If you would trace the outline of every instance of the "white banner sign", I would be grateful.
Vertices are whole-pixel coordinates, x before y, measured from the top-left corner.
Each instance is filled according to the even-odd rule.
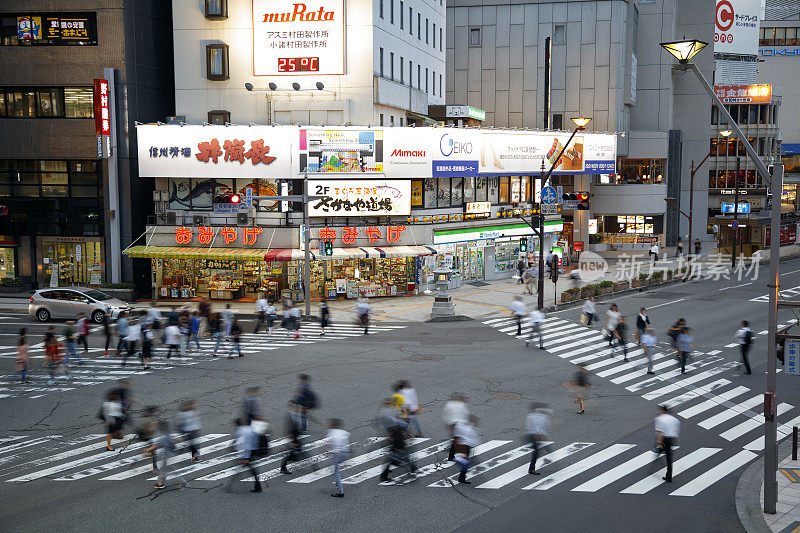
[[[343,217],[409,215],[411,210],[411,180],[338,180],[309,180],[309,195],[323,196],[322,199],[314,200],[309,203],[309,217]]]
[[[137,129],[139,176],[144,177],[190,177],[202,178],[245,177],[289,177],[291,173],[291,152],[298,135],[298,128],[293,126],[253,126],[174,126],[140,125]]]
[[[253,40],[253,72],[255,76],[345,75],[345,0],[252,0]]]
[[[759,29],[759,16],[761,12],[761,0],[716,0],[715,32],[714,41],[714,52],[721,53],[757,55],[758,51]]]

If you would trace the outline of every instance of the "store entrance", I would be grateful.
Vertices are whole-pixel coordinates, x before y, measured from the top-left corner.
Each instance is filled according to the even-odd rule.
[[[101,241],[50,241],[44,240],[42,244],[42,265],[43,279],[39,281],[45,286],[55,287],[62,286],[99,286],[103,277],[103,253]]]
[[[456,254],[458,261],[458,266],[464,281],[476,281],[484,279],[484,261],[483,248],[479,248],[472,243],[457,244],[456,250]]]

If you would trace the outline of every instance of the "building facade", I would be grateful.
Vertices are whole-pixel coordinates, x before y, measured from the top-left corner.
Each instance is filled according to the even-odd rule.
[[[447,102],[465,104],[486,110],[486,126],[510,128],[571,129],[570,117],[591,116],[590,130],[616,132],[618,156],[616,172],[565,176],[553,181],[567,190],[591,192],[591,210],[564,212],[570,242],[591,243],[594,248],[643,249],[655,241],[670,245],[689,234],[688,220],[666,206],[664,197],[676,197],[676,206],[688,211],[690,161],[700,161],[707,153],[708,112],[710,100],[689,73],[672,73],[673,58],[661,49],[658,43],[688,37],[714,42],[714,3],[673,0],[638,1],[594,0],[562,2],[533,0],[507,2],[454,0],[448,4],[448,45]],[[706,241],[706,180],[695,181],[693,234]],[[714,71],[713,53],[699,54],[693,60],[710,79]]]
[[[152,186],[138,184],[135,142],[129,138],[135,120],[155,120],[172,113],[172,56],[162,51],[171,47],[170,12],[157,2],[126,1],[106,2],[80,1],[71,3],[68,9],[54,9],[52,1],[4,1],[0,14],[0,134],[4,141],[0,147],[0,203],[7,205],[7,214],[0,215],[0,277],[19,278],[36,287],[75,285],[96,286],[106,282],[134,281],[136,274],[130,261],[120,259],[119,242],[124,246],[144,230],[146,213],[150,211]],[[112,114],[108,119],[116,138],[99,144],[96,130],[94,80],[107,78],[106,69],[112,69],[109,91]]]

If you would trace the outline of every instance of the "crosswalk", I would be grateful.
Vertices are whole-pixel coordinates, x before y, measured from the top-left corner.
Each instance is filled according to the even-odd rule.
[[[779,297],[783,299],[789,299],[795,297],[800,294],[800,286],[795,287],[782,289],[779,292]],[[765,302],[765,303],[769,301],[769,295],[765,294],[757,297],[751,298],[750,301],[757,302]]]
[[[759,414],[764,395],[742,385],[734,385],[729,378],[737,374],[739,363],[725,358],[722,350],[695,351],[686,366],[686,374],[681,373],[675,350],[663,342],[651,349],[655,375],[646,375],[647,357],[635,342],[628,342],[628,363],[623,360],[620,348],[611,348],[598,330],[557,317],[549,317],[542,328],[542,335],[545,352],[577,364],[583,364],[589,372],[645,399],[673,409],[678,417],[695,420],[701,428],[715,432],[724,440],[738,444],[747,451],[758,452],[764,450],[764,435],[757,435],[763,428],[763,414]],[[778,437],[779,442],[791,435],[793,426],[800,423],[800,406],[780,402],[776,408],[779,419]],[[485,320],[484,324],[510,336],[516,336],[518,326],[513,318],[504,317]],[[532,327],[523,326],[520,340],[529,338]],[[536,341],[532,340],[530,345],[535,352]],[[738,344],[734,343],[724,348],[736,348]],[[765,335],[767,331],[759,331],[756,335]],[[738,351],[732,355],[738,359]]]
[[[165,360],[166,348],[158,345],[154,351],[154,359],[149,362],[150,369],[143,369],[137,358],[129,358],[123,368],[121,357],[102,357],[104,350],[100,348],[89,348],[88,356],[79,351],[83,360],[80,365],[74,357],[68,369],[69,378],[66,373],[56,376],[55,383],[49,384],[50,374],[40,365],[44,357],[44,348],[34,344],[30,349],[30,368],[27,383],[20,383],[18,376],[13,373],[0,374],[0,400],[19,397],[30,399],[41,398],[52,392],[70,391],[80,387],[98,385],[122,379],[181,367],[190,366],[224,357],[230,354],[239,355],[231,343],[222,340],[217,351],[218,358],[213,357],[217,342],[207,339],[199,340],[199,349],[193,341],[186,355]],[[276,328],[270,333],[263,331],[256,334],[244,333],[241,338],[240,352],[246,356],[299,346],[304,347],[314,344],[347,340],[364,337],[363,328],[356,325],[338,324],[327,327],[323,336],[318,323],[304,323],[298,339],[288,335],[285,329]],[[7,372],[13,369],[16,348],[12,346],[0,346],[0,359],[7,359]],[[406,325],[370,325],[370,335],[383,333],[406,328]]]
[[[489,439],[472,449],[472,465],[466,478],[476,490],[563,490],[588,493],[607,491],[623,494],[642,495],[658,490],[671,496],[696,496],[745,466],[758,455],[753,451],[734,448],[702,447],[690,449],[675,447],[672,484],[664,482],[665,465],[663,456],[658,456],[644,444],[616,443],[605,446],[590,442],[542,443],[537,468],[541,476],[528,475],[531,447],[510,440]],[[36,437],[13,435],[0,438],[0,481],[8,483],[47,482],[143,482],[157,479],[150,460],[142,454],[145,442],[118,443],[116,452],[105,452],[104,434],[91,434],[67,440],[59,435]],[[458,485],[458,464],[446,460],[449,441],[426,438],[409,439],[409,455],[418,468],[412,475],[403,468],[390,480],[383,482],[379,479],[388,455],[387,438],[369,437],[351,444],[352,457],[340,466],[343,485],[355,485],[369,482],[384,490],[412,484],[419,488],[444,489]],[[168,461],[170,468],[168,479],[181,479],[198,486],[214,486],[234,475],[248,476],[238,467],[231,434],[209,432],[197,440],[201,462],[190,463],[187,445],[178,434],[176,452]],[[305,435],[303,439],[305,457],[290,464],[292,475],[281,475],[279,464],[288,453],[288,438],[272,441],[270,455],[254,462],[260,479],[298,486],[330,482],[333,469],[322,439],[314,440]]]

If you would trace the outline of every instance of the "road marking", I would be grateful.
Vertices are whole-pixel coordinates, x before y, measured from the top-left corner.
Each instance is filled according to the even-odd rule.
[[[404,485],[415,481],[427,476],[448,468],[458,463],[447,461],[446,462],[430,464],[417,469],[413,477],[407,473],[398,476],[388,481],[380,483],[383,485]],[[491,440],[477,446],[470,451],[470,457],[475,457],[511,442],[507,440]]]
[[[749,282],[740,285],[724,287],[725,288],[719,288],[718,291],[722,291],[730,289],[743,287],[746,286],[750,285],[754,282]]]
[[[699,426],[705,429],[710,429],[739,415],[752,408],[762,404],[763,400],[763,395],[758,395],[738,404],[730,407],[720,413],[698,423]]]
[[[710,399],[677,413],[677,415],[683,418],[690,418],[716,406],[720,406],[723,402],[728,401],[747,392],[751,392],[749,388],[744,386],[740,386],[725,392],[721,393],[714,398]]]
[[[651,309],[660,307],[673,304],[673,303],[677,303],[685,300],[685,297],[680,299],[656,305],[650,306],[648,306],[648,309]]]
[[[196,479],[199,481],[214,481],[226,478],[242,470],[240,465],[236,465],[214,473],[212,473]],[[253,463],[254,469],[283,460],[289,454],[289,450],[283,450],[267,458],[259,459]],[[320,448],[325,445],[327,439],[320,439],[303,445],[302,449],[304,453]],[[277,470],[279,476],[281,471]],[[300,464],[297,461],[294,465]],[[374,440],[371,442],[378,442]]]
[[[341,480],[343,484],[357,484],[372,478],[379,476],[385,467],[385,464],[381,464],[358,473]],[[409,455],[409,459],[415,462],[435,454],[440,453],[450,448],[450,441],[448,440],[412,453]]]
[[[53,435],[45,437],[36,438],[26,441],[20,443],[16,443],[1,447],[0,448],[0,454],[2,454],[39,444],[41,444],[51,439],[60,438],[62,435]]]
[[[722,450],[722,448],[700,448],[674,461],[673,466],[673,478],[679,474],[685,471]],[[662,479],[666,474],[666,468],[665,468],[649,476],[621,491],[622,494],[644,494],[666,482]]]
[[[649,450],[603,473],[572,489],[572,491],[583,492],[594,492],[605,487],[610,484],[657,460],[660,456]]]
[[[711,469],[690,481],[678,489],[670,493],[671,496],[695,496],[721,479],[728,474],[734,471],[757,457],[757,454],[747,450],[742,450],[737,454]]]
[[[646,393],[642,395],[643,398],[650,401],[683,388],[716,375],[736,366],[738,363],[726,363],[715,368],[692,375],[674,382],[663,387]]]
[[[594,444],[585,442],[576,442],[561,448],[539,458],[539,469],[544,468],[558,461],[583,450]],[[498,489],[528,475],[529,463],[526,463],[508,472],[475,487],[481,489]]]
[[[469,469],[466,478],[468,480],[519,458],[527,456],[532,453],[532,449],[530,445],[524,445],[507,452],[501,455],[487,460],[480,463],[476,466]],[[433,483],[427,486],[441,488],[450,487],[456,484],[457,474],[455,474]],[[546,441],[539,444],[543,447],[550,445],[552,442]]]
[[[635,447],[635,445],[629,444],[613,444],[607,448],[573,464],[538,481],[523,488],[523,490],[546,490],[553,487],[578,475],[589,469],[602,463],[630,449]]]
[[[763,427],[765,420],[762,413],[735,426],[720,434],[720,437],[724,438],[729,441],[732,441],[744,435],[749,432]],[[784,403],[782,403],[777,405],[777,415],[779,416],[792,409],[794,406]]]

